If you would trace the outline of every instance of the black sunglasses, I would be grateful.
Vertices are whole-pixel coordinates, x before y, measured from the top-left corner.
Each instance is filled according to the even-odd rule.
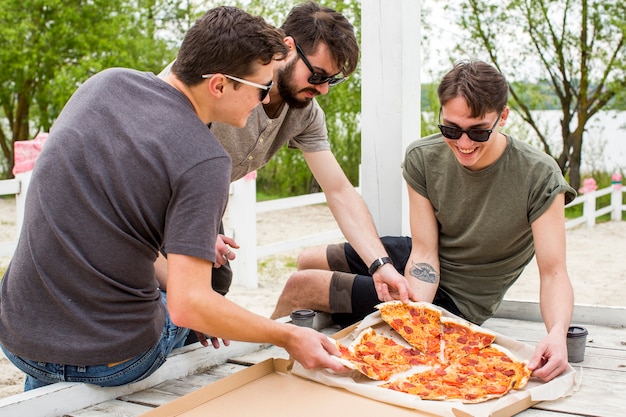
[[[455,140],[460,139],[463,133],[466,133],[469,138],[473,141],[478,142],[485,142],[489,140],[491,134],[495,128],[503,112],[501,111],[491,129],[485,129],[475,128],[464,130],[458,127],[447,126],[440,124],[437,124],[443,136],[448,139]],[[439,113],[439,121],[441,121],[441,107]]]
[[[346,77],[340,76],[327,76],[316,73],[313,67],[304,54],[300,47],[296,44],[295,46],[299,57],[300,57],[307,67],[312,74],[308,79],[308,82],[313,85],[319,85],[327,83],[331,86],[337,85],[346,80]]]

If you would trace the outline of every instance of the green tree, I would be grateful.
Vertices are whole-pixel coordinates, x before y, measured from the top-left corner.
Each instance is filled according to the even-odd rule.
[[[175,56],[174,50],[190,22],[194,11],[189,0],[3,0],[0,4],[0,37],[2,44],[0,59],[3,68],[0,72],[0,146],[5,163],[0,175],[10,176],[14,159],[14,142],[31,139],[38,131],[48,131],[67,100],[80,83],[103,68],[119,66],[157,72]]]
[[[540,82],[549,85],[558,100],[558,107],[562,111],[561,126],[561,149],[551,149],[550,142],[531,110],[542,107],[540,101],[526,101],[531,97],[522,89],[525,84],[510,83],[511,106],[536,133],[546,152],[555,158],[564,174],[569,174],[569,182],[575,188],[579,188],[582,147],[586,124],[598,111],[609,106],[613,98],[622,93],[626,85],[626,47],[624,40],[626,29],[626,4],[621,0],[469,0],[463,3],[458,14],[461,27],[469,33],[470,39],[456,48],[470,56],[486,56],[510,81]],[[556,103],[544,103],[551,106]]]

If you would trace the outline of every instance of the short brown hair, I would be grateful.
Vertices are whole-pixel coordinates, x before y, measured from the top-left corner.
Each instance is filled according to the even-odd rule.
[[[359,57],[359,48],[354,31],[353,25],[340,13],[330,8],[320,6],[311,0],[295,7],[291,10],[282,26],[283,30],[287,36],[293,37],[297,45],[306,53],[314,53],[320,42],[325,43],[333,57],[337,67],[341,70],[344,76],[348,76],[356,70]]]
[[[192,86],[202,81],[201,75],[213,73],[223,73],[243,77],[254,73],[256,64],[267,65],[273,60],[285,59],[288,49],[284,42],[284,33],[279,29],[266,23],[264,19],[258,16],[253,16],[238,8],[229,6],[222,6],[210,10],[197,20],[185,36],[176,59],[172,67],[172,72],[186,85]]]
[[[490,112],[501,112],[507,104],[509,87],[505,78],[496,68],[482,61],[461,61],[455,65],[453,69],[444,76],[438,88],[439,103],[442,107],[450,100],[457,97],[464,97],[471,111],[471,117],[476,118],[483,117]]]

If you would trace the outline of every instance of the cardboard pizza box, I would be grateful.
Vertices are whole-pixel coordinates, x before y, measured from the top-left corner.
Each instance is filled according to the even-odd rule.
[[[289,371],[292,362],[284,359],[269,359],[204,387],[144,414],[143,417],[167,417],[171,416],[194,417],[213,415],[268,417],[316,417],[332,415],[342,410],[349,411],[346,415],[373,415],[401,417],[432,417],[432,414],[417,412],[413,410],[380,402],[363,397],[342,389],[334,388],[292,375]]]
[[[449,401],[424,401],[415,396],[376,387],[355,379],[349,374],[338,374],[325,370],[306,370],[299,363],[282,359],[269,359],[220,380],[146,413],[143,417],[167,417],[172,416],[191,417],[223,414],[237,416],[273,417],[292,416],[304,417],[336,414],[340,412],[344,415],[386,415],[414,417],[428,416],[459,417],[507,417],[515,415],[539,402],[557,399],[571,394],[576,389],[574,368],[547,383],[532,379],[523,390],[513,391],[501,398],[475,404],[465,404]],[[379,314],[374,313],[361,322],[344,329],[332,336],[334,340],[346,341],[367,326],[381,326]],[[512,339],[498,335],[495,341],[523,359],[532,354],[534,348]]]

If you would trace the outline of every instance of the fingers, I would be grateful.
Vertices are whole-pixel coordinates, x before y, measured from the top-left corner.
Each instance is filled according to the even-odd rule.
[[[195,332],[197,339],[201,344],[202,346],[207,347],[208,347],[208,342],[206,337],[203,333],[199,332]]]
[[[566,370],[567,366],[565,363],[564,367],[558,360],[543,359],[540,366],[533,371],[532,376],[540,379],[547,382],[558,376]]]
[[[379,300],[384,301],[392,301],[393,299],[390,294],[389,291],[388,286],[384,283],[377,283],[375,287],[376,289]]]
[[[223,265],[224,265],[229,261],[233,261],[236,257],[236,255],[228,246],[224,245],[221,249],[217,248],[216,249],[218,256],[216,257],[216,261],[214,265],[214,268],[218,268]]]
[[[224,235],[220,235],[221,239],[222,239],[223,243],[235,249],[238,249],[239,247],[239,246],[233,238]]]
[[[198,340],[201,344],[202,346],[207,347],[209,346],[209,340],[214,348],[217,349],[221,347],[219,338],[211,336],[208,336],[200,332],[195,332]],[[224,339],[223,338],[222,342],[224,346],[229,346],[230,344],[230,340]]]

